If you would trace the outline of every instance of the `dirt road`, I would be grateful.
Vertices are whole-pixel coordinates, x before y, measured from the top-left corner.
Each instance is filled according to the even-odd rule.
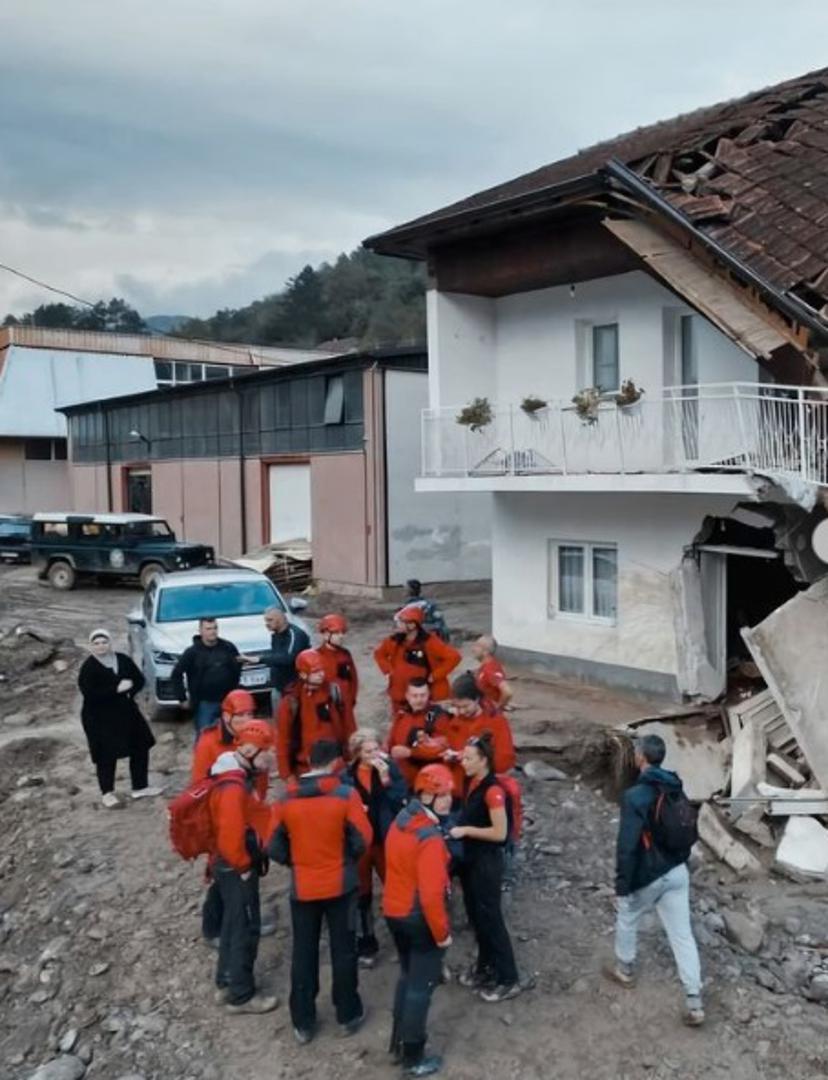
[[[200,941],[198,913],[202,889],[199,871],[180,862],[168,849],[163,800],[133,804],[116,813],[101,810],[79,725],[74,681],[80,650],[69,643],[27,672],[7,671],[12,653],[0,652],[0,795],[3,829],[0,871],[0,1079],[23,1080],[63,1048],[70,1057],[56,1077],[81,1076],[111,1080],[272,1080],[315,1075],[337,1080],[375,1080],[395,1074],[386,1057],[390,1000],[397,969],[386,938],[379,967],[361,976],[369,1021],[353,1040],[338,1039],[323,971],[320,1038],[307,1049],[294,1044],[285,1005],[268,1017],[227,1017],[212,1001],[213,954]],[[697,924],[708,983],[708,1025],[700,1031],[685,1030],[678,1021],[680,995],[662,935],[645,933],[640,987],[629,993],[604,981],[600,966],[611,954],[611,872],[616,810],[600,795],[596,777],[575,778],[598,758],[588,753],[602,727],[639,715],[647,703],[562,682],[540,683],[519,672],[515,728],[524,752],[564,764],[573,778],[564,782],[527,781],[528,829],[510,918],[523,970],[536,976],[536,989],[503,1006],[486,1005],[455,984],[437,991],[431,1025],[433,1046],[446,1056],[446,1078],[512,1077],[605,1080],[640,1077],[727,1080],[823,1077],[828,1069],[828,1021],[823,1007],[801,996],[828,954],[828,912],[818,889],[768,881],[745,887],[715,863],[695,867]],[[91,627],[104,624],[122,633],[124,613],[139,597],[133,589],[89,589],[61,595],[38,586],[27,570],[0,571],[0,632],[22,624],[82,642]],[[361,719],[383,721],[382,685],[370,661],[370,649],[386,628],[386,605],[342,600],[354,623],[351,643],[365,680]],[[286,998],[289,948],[285,875],[277,866],[264,883],[265,904],[279,912],[280,930],[262,942],[258,971],[263,985]],[[185,784],[192,734],[187,722],[157,723],[152,775],[174,792]],[[443,599],[451,624],[467,635],[486,628],[487,597],[448,596]],[[725,933],[725,916],[734,909],[762,926],[764,940],[756,953],[748,953]],[[450,960],[459,969],[472,951],[468,932],[460,932]],[[330,603],[320,597],[310,607],[313,619]]]

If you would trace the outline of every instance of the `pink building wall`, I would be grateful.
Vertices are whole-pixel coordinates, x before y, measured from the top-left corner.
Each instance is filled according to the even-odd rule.
[[[25,458],[22,439],[0,439],[0,512],[9,513],[20,512],[31,513],[43,510],[65,510],[70,501],[69,478],[69,467],[66,461],[32,461]]]
[[[311,500],[313,567],[314,578],[333,583],[367,584],[367,552],[368,526],[366,519],[365,458],[363,453],[344,453],[311,457]]]

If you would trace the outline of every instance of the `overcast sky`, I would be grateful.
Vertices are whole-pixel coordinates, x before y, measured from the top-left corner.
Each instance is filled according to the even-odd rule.
[[[828,2],[796,0],[764,5],[753,0],[567,0],[290,0],[1,0],[2,102],[0,109],[0,261],[92,299],[122,294],[144,313],[208,314],[220,306],[238,306],[280,288],[291,273],[354,247],[367,235],[625,130],[828,65]],[[5,273],[0,273],[0,312],[27,310],[50,296]]]

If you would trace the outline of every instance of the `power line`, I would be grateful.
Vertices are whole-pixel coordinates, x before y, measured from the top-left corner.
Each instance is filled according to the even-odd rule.
[[[205,339],[198,339],[151,328],[147,328],[146,337],[160,337],[197,344],[209,346],[235,355],[248,357],[256,355],[255,347],[243,348]],[[0,269],[29,282],[48,291],[72,300],[76,303],[93,309],[98,305],[94,302],[78,296],[66,290],[49,284],[13,267],[6,264],[0,263]]]

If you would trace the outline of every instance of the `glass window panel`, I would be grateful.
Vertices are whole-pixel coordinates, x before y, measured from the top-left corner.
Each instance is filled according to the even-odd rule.
[[[699,378],[698,369],[697,340],[694,323],[695,316],[681,316],[681,381],[683,386],[696,386]]]
[[[26,460],[48,461],[52,459],[52,440],[47,438],[30,438],[24,440],[24,456]]]
[[[618,327],[616,323],[593,327],[593,385],[600,387],[604,392],[619,389],[619,366]]]
[[[67,451],[67,440],[65,439],[59,438],[54,440],[54,459],[58,461],[66,461],[68,456]]]
[[[155,360],[154,365],[156,381],[166,383],[171,381],[173,376],[173,366],[171,362],[167,361]]]
[[[615,619],[617,615],[617,549],[613,547],[593,547],[592,552],[593,594],[593,615],[600,618]]]
[[[324,419],[324,424],[342,424],[344,414],[344,378],[340,375],[328,377],[326,381],[326,393]]]
[[[585,586],[584,577],[585,563],[583,547],[562,545],[558,549],[558,604],[560,612],[583,614],[585,609],[584,600]]]
[[[230,372],[229,369],[222,366],[214,365],[207,365],[205,371],[205,378],[209,380],[212,379],[219,379],[227,377]]]

